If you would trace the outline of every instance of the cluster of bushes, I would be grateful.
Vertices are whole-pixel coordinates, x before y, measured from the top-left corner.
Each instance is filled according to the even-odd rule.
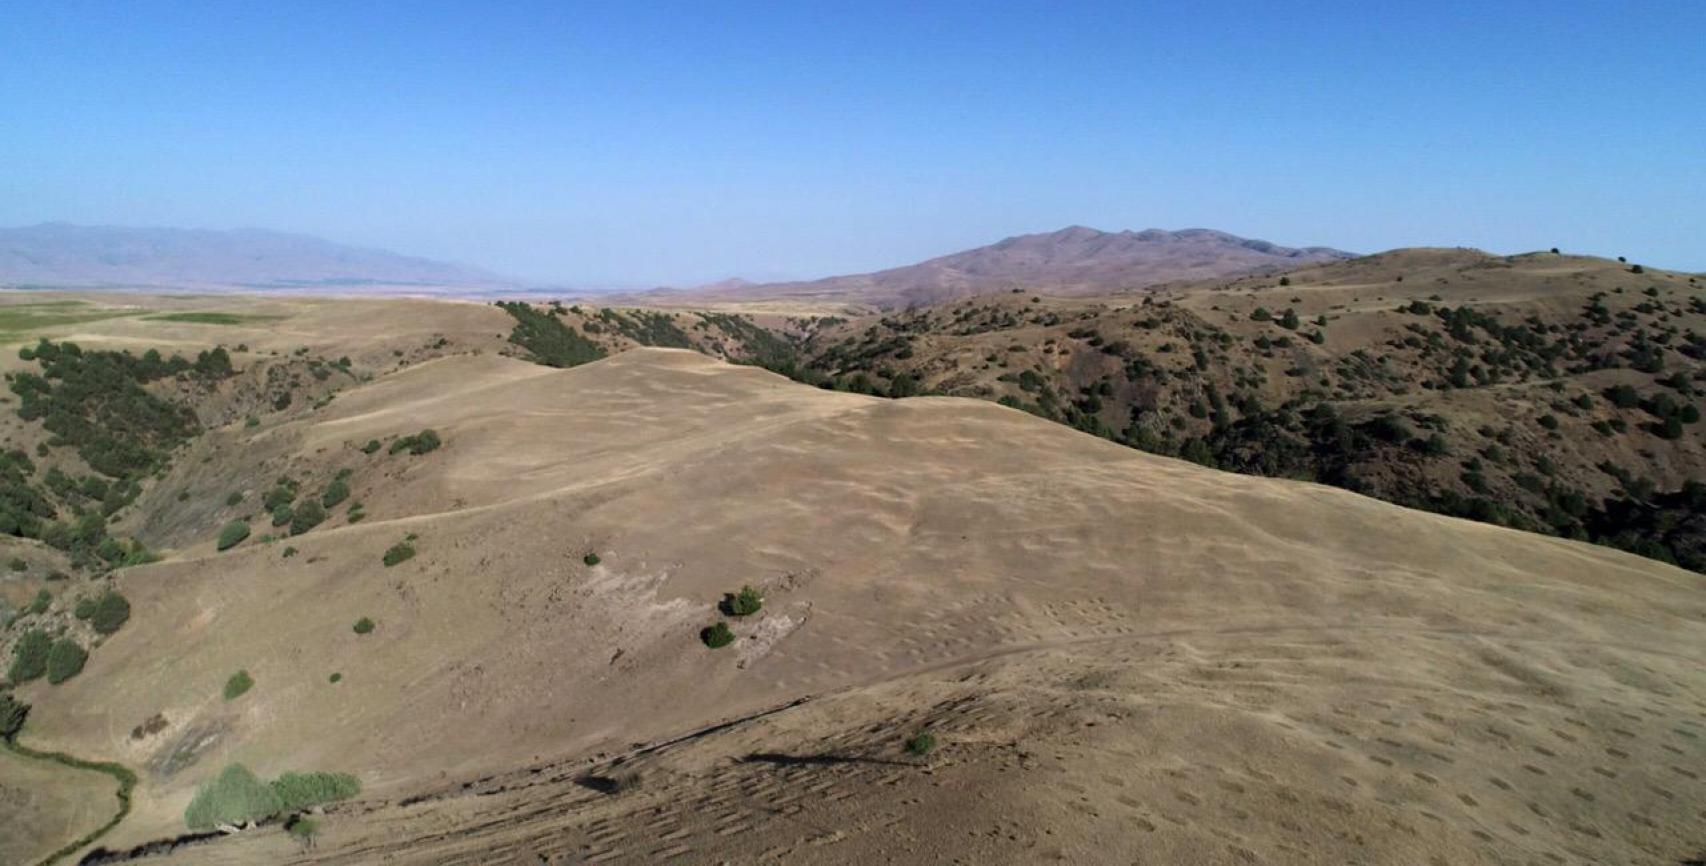
[[[759,612],[763,606],[762,592],[747,584],[737,593],[726,593],[717,608],[725,615],[732,617],[745,617]],[[735,636],[725,621],[718,622],[701,630],[700,638],[707,647],[714,649],[726,646],[734,641]]]
[[[716,327],[729,337],[739,342],[742,350],[740,360],[745,363],[768,367],[773,364],[784,364],[792,362],[797,356],[798,348],[796,344],[785,337],[758,325],[745,316],[722,313],[698,312],[697,316],[707,325]]]
[[[30,484],[29,478],[35,471],[35,465],[23,451],[14,449],[0,452],[0,533],[37,539],[41,536],[45,522],[56,517],[56,509],[41,492]]]
[[[87,651],[73,638],[64,635],[55,640],[41,629],[31,629],[22,635],[14,648],[14,657],[8,672],[8,680],[15,685],[46,677],[51,684],[59,684],[79,674],[87,660]]]
[[[541,312],[529,304],[518,302],[497,302],[498,306],[517,320],[508,341],[524,348],[537,363],[562,368],[572,367],[605,357],[605,351],[595,343],[561,321],[555,311]]]
[[[19,372],[12,375],[10,388],[21,399],[17,414],[26,421],[39,419],[60,443],[74,447],[85,462],[98,473],[114,478],[134,478],[163,466],[169,451],[201,430],[193,410],[152,395],[142,385],[170,376],[188,374],[210,381],[232,375],[229,358],[222,348],[204,353],[194,364],[176,356],[164,361],[154,349],[139,358],[122,351],[84,351],[74,343],[53,343],[43,338],[35,349],[24,349],[20,356],[40,362],[42,373]]]
[[[130,604],[124,596],[113,590],[109,590],[97,598],[86,597],[78,601],[73,612],[76,618],[87,621],[99,634],[108,635],[114,633],[128,621],[131,611]]]
[[[321,493],[319,497],[296,502],[301,488],[298,482],[287,476],[279,478],[273,487],[263,495],[262,504],[270,514],[272,525],[280,527],[288,526],[290,535],[300,535],[313,529],[328,518],[330,509],[346,500],[351,493],[347,480],[352,470],[345,469],[340,471]],[[234,521],[221,532],[219,549],[223,550],[240,542],[248,536],[248,526],[244,522]],[[358,509],[352,505],[352,513]]]
[[[441,439],[433,429],[425,429],[416,434],[400,437],[392,442],[387,453],[393,455],[406,451],[413,455],[421,455],[437,449],[441,444]]]
[[[312,529],[324,521],[327,516],[326,509],[317,501],[311,499],[298,505],[291,511],[289,523],[290,527],[289,531],[292,536],[302,534]]]
[[[673,316],[667,313],[647,310],[636,310],[620,311],[602,307],[597,314],[598,321],[620,334],[642,345],[678,348],[693,348],[693,343],[686,333],[675,324]]]
[[[242,764],[232,764],[227,766],[216,778],[198,788],[184,815],[186,825],[193,830],[209,830],[221,825],[240,825],[250,822],[261,822],[326,803],[350,798],[360,793],[360,782],[351,774],[316,772],[302,773],[286,772],[270,783],[264,782]]]
[[[55,520],[59,513],[39,489],[31,485],[29,477],[35,470],[34,464],[20,451],[0,451],[0,533],[38,539],[68,554],[74,566],[81,568],[104,565],[117,568],[152,561],[152,556],[135,540],[122,541],[108,536],[107,520],[113,512],[134,498],[139,488],[133,479],[123,479],[109,484],[99,479],[87,478],[75,487],[76,491],[99,490],[104,496],[103,508],[96,510],[84,510],[74,504],[74,513],[69,520]],[[68,489],[69,477],[49,471],[49,477],[63,489]]]

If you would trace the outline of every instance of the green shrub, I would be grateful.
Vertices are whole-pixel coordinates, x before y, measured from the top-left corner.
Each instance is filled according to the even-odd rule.
[[[298,491],[296,483],[288,478],[280,478],[278,484],[263,494],[262,504],[267,511],[274,511],[281,506],[288,505],[295,501]]]
[[[1633,387],[1626,385],[1616,385],[1606,389],[1603,393],[1608,402],[1620,409],[1630,409],[1640,405],[1640,395]]]
[[[53,643],[47,659],[47,678],[50,684],[59,684],[77,675],[82,670],[87,659],[87,651],[72,638],[63,637]]]
[[[927,755],[934,751],[937,746],[937,741],[934,735],[926,730],[916,734],[905,741],[904,748],[907,753],[920,756]]]
[[[357,523],[364,519],[366,515],[363,504],[358,502],[351,505],[347,513],[347,522],[351,524]]]
[[[385,551],[382,561],[386,567],[394,566],[415,556],[416,552],[414,548],[407,543],[398,543]]]
[[[286,831],[301,840],[307,841],[312,839],[318,833],[318,823],[306,817],[297,817],[285,826]]]
[[[228,523],[220,532],[216,546],[218,551],[224,551],[240,543],[250,536],[250,525],[245,521],[238,520]]]
[[[293,508],[288,504],[281,504],[272,510],[271,517],[271,522],[273,526],[283,526],[292,522],[293,516]]]
[[[437,449],[442,443],[437,433],[429,428],[416,435],[415,441],[410,450],[412,454],[421,455]]]
[[[277,792],[240,764],[228,765],[212,782],[199,786],[185,813],[185,822],[192,830],[208,830],[222,824],[238,825],[251,821],[260,821],[275,816],[281,809],[281,802]]]
[[[30,707],[16,699],[10,691],[0,691],[0,741],[12,741],[21,729],[28,714]]]
[[[719,622],[702,630],[700,636],[705,645],[713,649],[724,647],[733,642],[734,636],[725,622]]]
[[[601,562],[601,558],[597,553],[589,552],[583,556],[583,563],[588,566],[596,566]]]
[[[329,802],[350,798],[360,793],[360,784],[354,775],[339,773],[315,772],[300,773],[287,772],[271,783],[271,788],[280,801],[280,812],[292,812]]]
[[[290,558],[296,556],[299,552],[299,550],[293,546],[286,546],[281,553],[281,558]]]
[[[375,623],[369,617],[363,617],[354,623],[353,630],[357,635],[364,635],[372,632],[375,627]]]
[[[14,684],[20,684],[39,678],[45,674],[49,655],[52,648],[52,640],[44,630],[33,629],[23,634],[14,647],[14,657],[8,673],[8,679]]]
[[[110,635],[118,630],[129,620],[131,608],[127,599],[115,591],[108,591],[95,602],[92,615],[88,618],[96,631],[103,635]]]
[[[329,682],[333,684],[339,683],[342,679],[342,674],[338,672],[333,672],[329,678]]]
[[[77,600],[73,609],[73,613],[74,617],[80,620],[87,620],[93,616],[97,605],[96,600],[92,597],[84,597]]]
[[[749,585],[743,587],[739,593],[726,594],[724,600],[720,606],[727,615],[738,617],[747,616],[756,613],[763,607],[763,596],[759,591]]]
[[[234,507],[240,504],[244,498],[244,494],[239,491],[230,493],[226,500],[227,507]]]
[[[321,497],[321,505],[327,509],[331,509],[346,500],[349,496],[351,491],[347,483],[341,478],[337,478],[330,482]]]
[[[25,612],[29,614],[41,614],[46,612],[51,606],[53,599],[52,593],[45,589],[40,589],[37,593],[31,603],[25,608]]]
[[[307,532],[324,521],[327,517],[326,512],[319,502],[310,500],[295,507],[290,524],[290,535],[297,535]]]
[[[13,557],[9,562],[9,568],[13,571],[21,572],[28,570],[28,563],[20,557]]]
[[[249,691],[255,684],[253,679],[246,670],[240,670],[228,678],[223,690],[223,696],[226,701],[234,700]]]
[[[362,452],[370,455],[375,453],[383,447],[381,442],[377,439],[370,439],[361,449]]]

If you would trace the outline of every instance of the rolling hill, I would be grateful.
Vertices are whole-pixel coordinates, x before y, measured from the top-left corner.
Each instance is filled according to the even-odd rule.
[[[154,298],[143,311],[63,322],[39,334],[91,350],[229,351],[231,371],[211,361],[149,386],[197,408],[203,426],[111,521],[113,535],[140,539],[160,560],[49,581],[61,554],[30,538],[10,541],[25,566],[0,580],[9,601],[47,589],[48,605],[12,619],[3,635],[51,626],[91,647],[85,667],[58,685],[35,679],[15,691],[31,708],[19,744],[122,764],[138,776],[129,816],[78,854],[100,862],[988,862],[1415,863],[1604,862],[1670,864],[1703,853],[1706,800],[1706,600],[1700,575],[1606,547],[1415,511],[1324,485],[1235,474],[1140,451],[986,399],[932,396],[900,400],[814,387],[695,352],[634,345],[676,332],[704,348],[756,354],[776,347],[731,317],[565,310],[557,315],[609,356],[559,369],[505,356],[512,315],[494,307],[430,302]],[[33,760],[0,777],[8,812],[5,856],[29,862],[97,827],[110,791],[88,773]],[[311,770],[353,774],[359,795],[230,834],[186,828],[186,808],[232,764],[268,779]],[[105,637],[70,611],[110,590],[129,598],[129,620]],[[41,423],[6,413],[4,436],[34,455]],[[763,595],[762,610],[742,617],[718,608],[745,585]],[[67,445],[48,445],[38,463],[86,473]],[[1250,284],[1200,304],[1254,307]],[[1322,279],[1323,310],[1362,291]],[[254,531],[221,551],[214,538],[235,519]],[[723,621],[734,643],[711,649],[700,630]],[[332,500],[316,524],[288,515]],[[6,359],[14,375],[44,361]]]
[[[1706,315],[1699,276],[1597,258],[1544,253],[1507,257],[1472,250],[1410,249],[1268,275],[1184,284],[1133,296],[1075,299],[1009,293],[878,315],[820,321],[770,366],[815,384],[881,394],[939,393],[995,400],[1134,447],[1246,473],[1322,481],[1407,505],[1527,529],[1596,540],[1706,570],[1706,442],[1701,433],[1699,402],[1706,384]]]

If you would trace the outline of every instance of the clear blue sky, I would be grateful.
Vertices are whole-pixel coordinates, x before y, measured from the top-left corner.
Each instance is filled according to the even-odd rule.
[[[1685,269],[1706,269],[1706,2],[1232,2],[484,3],[146,3],[13,0],[0,6],[0,226],[40,222],[274,228],[479,264],[519,276],[579,285],[685,283],[729,276],[800,277],[873,269],[1076,222],[1106,229],[1207,226],[1292,245],[1325,244],[1365,252],[1406,245],[1472,245],[1503,253],[1555,246]]]

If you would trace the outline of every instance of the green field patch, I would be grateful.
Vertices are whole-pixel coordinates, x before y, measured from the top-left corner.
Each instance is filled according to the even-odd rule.
[[[244,314],[221,312],[182,312],[149,316],[147,321],[160,321],[228,326],[279,320],[287,317],[274,315]]]
[[[80,301],[46,301],[29,303],[0,305],[0,340],[7,340],[35,331],[108,319],[139,316],[152,312],[146,309],[117,307],[95,307]]]

